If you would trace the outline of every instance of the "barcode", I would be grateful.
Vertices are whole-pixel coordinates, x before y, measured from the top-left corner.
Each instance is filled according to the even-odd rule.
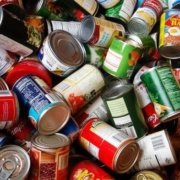
[[[160,136],[152,137],[151,140],[153,147],[154,151],[156,151],[162,149],[166,147],[163,139],[162,135],[158,135]]]

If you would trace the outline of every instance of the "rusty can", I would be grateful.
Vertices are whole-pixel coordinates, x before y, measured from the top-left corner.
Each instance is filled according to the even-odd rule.
[[[55,30],[50,33],[44,41],[43,45],[38,55],[39,58],[44,66],[52,73],[56,75],[64,77],[68,75],[74,71],[82,65],[85,61],[85,51],[84,47],[80,42],[80,41],[75,38],[69,33],[65,31],[61,30]]]
[[[86,64],[73,73],[58,84],[52,88],[54,89],[54,90],[62,95],[70,107],[73,114],[77,113],[80,109],[84,106],[99,94],[100,94],[103,89],[105,85],[105,81],[103,76],[101,72],[98,68],[93,65],[87,64]]]
[[[101,119],[92,118],[84,124],[80,131],[79,140],[80,145],[84,148],[92,155],[98,159],[111,169],[119,173],[124,173],[129,171],[133,166],[136,162],[140,154],[139,147],[136,142],[135,139],[125,134],[125,133],[114,128],[105,122],[100,120]],[[108,150],[111,149],[110,151]]]
[[[0,167],[1,169],[0,174],[0,178],[3,179],[23,180],[27,179],[30,168],[30,158],[27,152],[22,148],[16,145],[5,145],[7,146],[3,146],[0,150]]]
[[[28,115],[32,123],[38,131],[39,133],[44,134],[52,134],[59,131],[68,121],[70,117],[70,109],[60,96],[56,94],[58,93],[53,92],[43,80],[35,76],[25,76],[21,78],[14,84],[14,85],[12,89],[16,94],[17,95],[20,102],[28,113]]]
[[[70,149],[70,141],[68,137],[64,135],[59,133],[60,134],[55,134],[47,136],[36,134],[32,139],[32,146],[30,151],[30,155],[32,164],[32,168],[30,176],[32,180],[46,179],[50,179],[63,180],[67,179],[68,167],[68,161]]]

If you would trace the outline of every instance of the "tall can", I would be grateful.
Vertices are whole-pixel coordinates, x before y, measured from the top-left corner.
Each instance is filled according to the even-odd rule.
[[[30,152],[30,156],[32,164],[32,168],[30,176],[31,179],[35,180],[44,179],[48,179],[65,180],[67,179],[68,167],[68,161],[70,149],[70,142],[68,137],[64,135],[60,134],[55,134],[48,136],[41,135],[37,134],[32,139],[32,146]]]
[[[114,128],[105,122],[98,119],[89,119],[91,120],[87,121],[81,129],[79,138],[79,142],[81,146],[111,169],[115,171],[115,172],[122,173],[128,172],[133,166],[136,162],[140,154],[139,147],[136,142],[133,138],[125,134],[125,133]]]
[[[141,79],[147,89],[147,91],[155,108],[157,114],[161,121],[161,122],[165,122],[174,119],[180,115],[180,89],[178,84],[174,76],[170,67],[166,66],[161,66],[163,67],[158,67],[152,68],[146,72],[141,76]]]
[[[87,64],[86,64],[73,73],[58,84],[53,87],[53,90],[61,94],[64,98],[70,107],[73,114],[77,113],[80,109],[84,106],[99,94],[101,93],[105,85],[105,81],[103,76],[98,68],[93,65]]]
[[[59,131],[68,122],[70,115],[70,109],[60,96],[53,92],[43,80],[35,76],[24,76],[16,82],[12,88],[12,89],[16,94],[17,95],[20,102],[24,107],[32,123],[39,133],[44,134],[52,134]]]
[[[122,85],[119,81],[115,81],[111,83],[110,83],[102,94],[102,98],[110,114],[110,122],[115,128],[119,129],[128,135],[136,138],[138,137],[139,138],[143,136],[147,133],[147,128],[144,124],[143,122],[144,120],[139,106],[138,105],[136,97],[134,91],[133,85],[129,84],[125,85]]]

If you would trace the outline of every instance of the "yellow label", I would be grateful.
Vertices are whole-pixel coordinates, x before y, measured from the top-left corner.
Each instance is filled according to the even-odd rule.
[[[160,20],[160,29],[159,42],[159,47],[163,46],[164,44],[165,31],[164,33],[165,26],[165,13],[163,13]]]

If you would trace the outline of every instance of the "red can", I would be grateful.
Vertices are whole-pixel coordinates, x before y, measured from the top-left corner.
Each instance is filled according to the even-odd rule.
[[[92,155],[98,159],[108,167],[115,171],[119,173],[124,173],[130,170],[138,159],[140,152],[139,146],[134,138],[129,136],[123,132],[116,129],[105,122],[94,118],[95,119],[90,119],[81,129],[79,137],[79,141],[80,145],[84,148]]]

